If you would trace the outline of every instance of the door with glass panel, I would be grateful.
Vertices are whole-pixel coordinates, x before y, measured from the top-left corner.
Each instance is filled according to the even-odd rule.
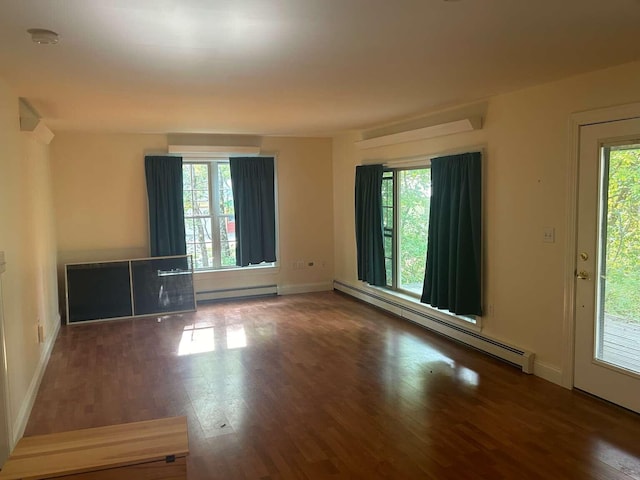
[[[578,233],[576,267],[576,305],[574,386],[634,411],[640,412],[640,118],[583,126],[580,130],[578,213]]]

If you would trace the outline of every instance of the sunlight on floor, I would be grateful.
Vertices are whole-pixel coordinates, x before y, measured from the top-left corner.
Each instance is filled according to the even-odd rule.
[[[596,439],[594,446],[594,458],[629,476],[632,479],[640,479],[640,459],[628,452],[616,446],[609,442],[602,439]]]
[[[215,333],[213,327],[197,328],[194,326],[185,326],[178,349],[178,355],[181,356],[214,351],[215,349]]]
[[[226,339],[227,349],[245,348],[247,346],[247,342],[245,330],[244,325],[238,324],[233,325],[228,325],[226,328]]]
[[[229,350],[243,348],[247,347],[247,338],[244,325],[240,324],[233,324],[220,327],[209,326],[199,327],[192,325],[185,326],[180,341],[178,348],[178,356],[190,355],[215,351],[217,349],[225,349]]]

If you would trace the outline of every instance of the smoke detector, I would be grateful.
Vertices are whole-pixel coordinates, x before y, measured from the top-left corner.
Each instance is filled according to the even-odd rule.
[[[50,30],[37,28],[34,28],[26,30],[31,36],[33,42],[39,44],[57,44],[59,40],[59,36],[57,33]]]

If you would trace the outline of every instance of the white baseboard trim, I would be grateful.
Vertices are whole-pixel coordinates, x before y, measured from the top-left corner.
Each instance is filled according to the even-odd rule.
[[[53,322],[53,332],[48,337],[42,349],[39,361],[26,393],[25,398],[15,420],[12,431],[12,435],[10,448],[12,450],[23,435],[27,424],[43,377],[61,326],[61,316],[57,314],[57,321]]]
[[[327,282],[314,283],[308,284],[304,284],[284,285],[278,286],[278,295],[284,295],[297,294],[317,292],[326,291],[330,291],[334,289],[332,280]]]
[[[533,371],[534,375],[558,385],[563,386],[562,372],[560,368],[540,362],[536,360],[534,363],[534,369]]]
[[[196,299],[197,303],[204,302],[222,300],[226,300],[256,297],[274,295],[278,293],[277,285],[265,285],[261,286],[239,287],[235,288],[200,291],[196,292]]]
[[[534,364],[535,354],[525,350],[492,338],[472,329],[460,326],[452,322],[448,322],[437,316],[427,313],[420,308],[401,298],[390,298],[386,295],[381,295],[376,292],[340,281],[334,281],[334,288],[345,293],[426,328],[436,333],[465,344],[490,355],[496,357],[521,368],[524,373],[534,373]]]

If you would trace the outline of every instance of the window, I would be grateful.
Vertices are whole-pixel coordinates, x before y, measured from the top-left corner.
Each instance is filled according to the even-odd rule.
[[[405,169],[386,169],[383,175],[382,190],[383,228],[385,264],[388,287],[418,297],[422,292],[425,272],[431,188],[431,173],[428,167]]]
[[[193,256],[194,270],[209,270],[236,266],[236,257],[235,222],[230,169],[228,159],[217,159],[204,162],[183,161],[183,195],[185,230],[187,253]]]

